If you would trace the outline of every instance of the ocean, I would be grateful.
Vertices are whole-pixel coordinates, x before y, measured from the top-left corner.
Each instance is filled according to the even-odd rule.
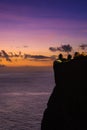
[[[49,98],[55,85],[54,81],[54,77],[53,68],[51,67],[0,67],[0,130],[40,130],[42,117],[43,117],[43,113],[45,109]]]

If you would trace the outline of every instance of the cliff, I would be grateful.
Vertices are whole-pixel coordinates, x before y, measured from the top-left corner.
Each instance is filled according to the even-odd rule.
[[[87,129],[87,76],[86,78],[87,72],[87,58],[85,55],[84,57],[80,57],[76,59],[73,59],[67,62],[63,62],[59,63],[60,62],[55,61],[53,65],[55,81],[55,86],[53,91],[51,95],[47,104],[47,107],[44,112],[41,124],[41,130],[66,130],[64,129],[71,130],[82,130]]]

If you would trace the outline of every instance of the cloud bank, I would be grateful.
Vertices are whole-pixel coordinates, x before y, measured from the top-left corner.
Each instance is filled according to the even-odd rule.
[[[68,44],[69,45],[62,45],[59,47],[49,47],[49,50],[53,52],[59,51],[62,52],[71,52],[73,50],[72,46]]]
[[[27,53],[23,54],[22,53],[20,50],[18,53],[12,52],[7,53],[5,50],[1,50],[0,52],[0,56],[1,60],[0,60],[2,63],[3,59],[6,59],[7,62],[13,62],[13,58],[15,58],[15,62],[16,60],[18,63],[19,59],[26,60],[27,60],[30,61],[28,60],[33,61],[52,61],[56,59],[56,56],[54,55],[50,56],[42,55],[37,55],[25,54]]]

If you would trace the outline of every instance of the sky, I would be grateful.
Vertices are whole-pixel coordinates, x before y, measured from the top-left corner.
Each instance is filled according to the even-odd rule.
[[[52,65],[53,61],[55,58],[59,53],[59,51],[53,51],[48,48],[52,47],[54,48],[54,49],[63,45],[70,45],[75,49],[73,50],[78,50],[80,44],[87,44],[87,1],[85,0],[0,0],[0,65],[5,64],[3,65],[12,66],[48,66]]]

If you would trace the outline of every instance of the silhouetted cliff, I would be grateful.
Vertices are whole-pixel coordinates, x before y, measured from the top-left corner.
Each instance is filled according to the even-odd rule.
[[[79,130],[86,130],[87,128],[87,75],[87,57],[85,56],[83,57],[78,57],[77,59],[73,59],[67,62],[63,62],[59,63],[60,62],[55,61],[53,65],[55,81],[55,87],[50,97],[48,102],[47,107],[44,112],[43,117],[41,124],[41,130]]]

